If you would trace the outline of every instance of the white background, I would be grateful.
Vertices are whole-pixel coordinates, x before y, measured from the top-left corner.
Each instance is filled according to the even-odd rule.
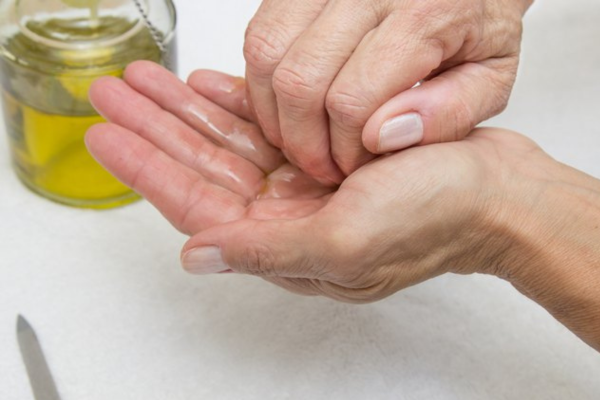
[[[16,314],[23,313],[36,328],[64,400],[177,399],[461,399],[596,400],[600,398],[600,356],[551,318],[545,311],[516,292],[510,285],[490,277],[445,276],[404,291],[384,301],[364,306],[339,304],[325,299],[297,297],[252,277],[228,276],[195,277],[186,274],[179,268],[178,253],[185,238],[173,230],[150,205],[144,202],[108,212],[81,211],[53,204],[26,191],[12,173],[5,139],[0,141],[0,400],[32,398],[15,339]],[[511,128],[528,134],[557,158],[600,178],[600,3],[596,0],[539,0],[527,16],[522,68],[508,111],[489,124]],[[260,1],[256,0],[178,0],[181,77],[200,66],[243,75],[242,45],[244,28]]]

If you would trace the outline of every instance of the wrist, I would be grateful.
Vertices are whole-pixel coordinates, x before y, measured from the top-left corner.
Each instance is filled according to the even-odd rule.
[[[498,276],[509,281],[522,293],[538,303],[572,331],[593,347],[600,350],[600,181],[559,163],[547,157],[543,165],[537,165],[537,170],[543,173],[512,176],[513,188],[509,193],[518,195],[504,201],[496,214],[497,218],[495,227],[501,229],[505,251],[495,270]]]

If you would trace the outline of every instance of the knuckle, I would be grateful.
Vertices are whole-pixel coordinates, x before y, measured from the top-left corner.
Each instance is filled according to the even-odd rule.
[[[274,72],[272,81],[273,89],[277,97],[278,101],[291,108],[299,108],[304,110],[312,104],[318,98],[319,94],[318,83],[310,75],[305,72],[300,72],[292,67],[279,67]]]
[[[416,3],[409,9],[397,14],[397,24],[404,26],[407,32],[411,33],[412,36],[422,38],[437,36],[451,25],[457,13],[457,8],[464,12],[469,12],[462,9],[461,5],[456,5],[456,2],[440,1],[431,2],[430,0]],[[455,25],[459,28],[459,23]]]
[[[356,94],[346,91],[333,90],[327,95],[325,105],[327,111],[330,117],[341,125],[349,128],[358,129],[362,129],[364,126],[369,116],[369,111],[368,103],[365,98]]]
[[[280,35],[274,27],[266,27],[262,24],[254,21],[249,24],[246,34],[243,51],[244,57],[249,67],[256,73],[262,75],[268,75],[272,74],[284,55],[286,50]]]

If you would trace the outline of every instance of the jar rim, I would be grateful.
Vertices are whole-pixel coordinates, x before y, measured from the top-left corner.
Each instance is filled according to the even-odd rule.
[[[120,35],[106,40],[100,41],[74,42],[65,42],[47,38],[36,33],[31,30],[24,24],[19,21],[19,29],[28,39],[46,46],[64,50],[75,50],[86,49],[96,47],[111,46],[127,40],[139,32],[145,24],[140,20],[128,30]]]
[[[91,48],[108,47],[117,45],[128,40],[140,32],[146,24],[142,15],[139,15],[137,19],[132,21],[134,23],[125,31],[104,39],[98,38],[93,40],[71,41],[64,41],[41,35],[32,30],[27,26],[28,22],[33,20],[19,14],[19,10],[22,0],[17,0],[13,9],[17,29],[27,38],[32,41],[48,47],[64,50],[86,50]],[[172,0],[166,0],[173,14],[169,26],[163,34],[166,41],[172,35],[175,24],[176,14],[172,6]],[[151,11],[151,2],[144,0],[147,14]]]

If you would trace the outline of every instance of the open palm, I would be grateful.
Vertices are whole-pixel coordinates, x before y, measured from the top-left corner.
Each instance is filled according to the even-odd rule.
[[[176,228],[185,233],[192,235],[214,225],[242,218],[295,218],[306,215],[323,206],[334,188],[321,185],[287,162],[281,152],[267,143],[257,125],[252,122],[245,98],[243,82],[233,77],[210,71],[199,71],[192,75],[187,85],[158,65],[148,62],[136,62],[127,69],[124,80],[108,77],[97,80],[90,92],[91,102],[110,123],[93,126],[85,139],[91,152],[104,166],[126,184],[153,203]]]
[[[187,269],[199,273],[227,271],[257,275],[295,292],[324,295],[340,300],[358,302],[377,300],[405,287],[449,271],[467,273],[490,262],[494,238],[487,227],[491,224],[489,207],[502,197],[503,179],[520,159],[545,156],[536,145],[519,135],[504,131],[481,130],[464,141],[413,148],[390,156],[383,156],[362,167],[346,179],[339,188],[323,186],[286,161],[284,154],[266,141],[248,109],[243,80],[212,71],[197,71],[185,84],[160,66],[147,62],[136,62],[127,69],[124,79],[102,78],[92,86],[91,103],[111,122],[93,127],[85,137],[90,151],[109,171],[146,198],[179,230],[193,236],[184,247],[183,262]],[[481,253],[472,249],[488,249]]]

